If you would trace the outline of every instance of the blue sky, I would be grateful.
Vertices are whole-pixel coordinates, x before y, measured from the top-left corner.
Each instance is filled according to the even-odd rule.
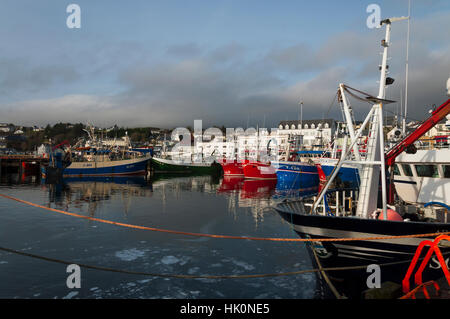
[[[193,125],[193,119],[203,119],[207,125],[243,126],[250,118],[250,125],[257,125],[264,117],[268,125],[276,125],[278,121],[297,117],[297,100],[304,100],[304,118],[339,117],[337,106],[327,113],[339,81],[376,93],[380,45],[384,31],[368,29],[366,25],[366,7],[372,3],[379,4],[383,17],[407,15],[408,2],[404,0],[378,1],[157,1],[42,0],[38,1],[0,0],[0,37],[2,44],[0,55],[0,122],[43,125],[58,122],[92,122],[97,125],[152,126],[172,127]],[[443,86],[450,73],[449,53],[450,5],[448,1],[412,0],[410,82],[412,94],[409,99],[411,118],[423,116],[429,105],[444,102]],[[391,72],[397,80],[390,93],[395,100],[404,82],[404,61],[406,37],[406,22],[393,26]],[[69,29],[66,25],[66,8],[71,2],[81,6],[81,29]],[[364,114],[365,110],[362,106],[359,113]]]

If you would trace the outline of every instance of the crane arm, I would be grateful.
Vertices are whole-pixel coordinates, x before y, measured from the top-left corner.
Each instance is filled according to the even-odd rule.
[[[53,151],[62,146],[63,145],[69,145],[70,147],[70,143],[66,140],[63,141],[63,142],[57,145],[52,147],[52,151]]]
[[[395,162],[395,158],[403,152],[408,146],[412,144],[416,141],[438,123],[448,114],[450,113],[450,99],[449,99],[432,112],[431,116],[422,123],[417,129],[412,132],[405,138],[392,148],[385,156],[386,165],[389,166],[393,165]]]

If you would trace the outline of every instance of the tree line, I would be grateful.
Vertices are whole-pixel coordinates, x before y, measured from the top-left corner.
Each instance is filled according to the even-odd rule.
[[[88,138],[88,134],[83,129],[87,129],[86,125],[79,123],[75,124],[67,123],[59,123],[52,125],[48,124],[43,130],[36,130],[32,127],[22,127],[23,134],[17,135],[9,134],[9,136],[5,136],[6,146],[13,149],[24,152],[29,151],[33,151],[42,144],[51,142],[52,145],[56,145],[64,141],[68,141],[73,146],[81,137]],[[127,128],[115,126],[113,128],[107,129],[95,129],[95,133],[98,137],[109,138],[120,138],[128,134],[132,142],[140,143],[144,143],[155,137],[156,128],[147,127],[139,128]]]

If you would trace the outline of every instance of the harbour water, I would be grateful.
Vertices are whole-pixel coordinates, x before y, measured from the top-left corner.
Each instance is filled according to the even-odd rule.
[[[128,228],[74,217],[35,207],[0,197],[0,246],[36,255],[83,264],[144,273],[202,275],[240,275],[278,273],[313,269],[305,243],[258,241],[196,237]],[[201,176],[179,177],[167,176],[122,178],[76,179],[67,180],[62,184],[46,184],[36,176],[21,176],[17,174],[3,174],[0,180],[0,193],[45,206],[83,215],[129,224],[189,232],[243,236],[297,238],[290,224],[284,221],[270,206],[277,195],[276,185],[246,184],[242,181],[224,181],[223,177]],[[231,298],[320,298],[324,295],[315,273],[263,278],[203,279],[168,278],[81,268],[81,288],[68,288],[66,281],[70,273],[66,272],[66,265],[0,251],[0,298]]]

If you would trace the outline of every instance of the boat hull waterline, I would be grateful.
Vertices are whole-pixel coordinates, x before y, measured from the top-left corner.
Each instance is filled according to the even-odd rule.
[[[141,158],[111,161],[95,162],[96,161],[88,162],[73,162],[67,167],[62,170],[62,177],[99,176],[141,175],[145,175],[147,170],[147,165],[150,157],[145,157]],[[42,170],[43,178],[46,175],[46,171],[44,167]]]
[[[276,171],[277,179],[280,183],[292,189],[304,189],[313,187],[317,187],[319,183],[319,177],[318,172],[316,166],[308,163],[300,162],[287,162],[281,161],[279,162],[273,162],[272,164]]]
[[[223,160],[225,161],[219,162],[222,167],[224,176],[237,177],[244,177],[243,164],[242,162],[234,161],[229,161]]]
[[[442,233],[450,232],[450,223],[381,220],[305,214],[297,213],[305,208],[300,201],[293,201],[278,204],[275,209],[283,219],[292,224],[294,231],[302,238],[310,239],[329,238],[352,238],[356,240],[348,241],[325,241],[309,243],[310,248],[314,250],[318,257],[322,267],[343,267],[366,266],[373,264],[379,265],[382,270],[382,280],[400,283],[406,272],[419,244],[424,240],[433,240],[436,236],[428,238],[418,237],[411,237],[387,239],[377,239],[363,240],[365,238]],[[443,275],[440,265],[432,260],[424,273],[424,279],[437,279]],[[345,280],[354,280],[356,270],[350,271],[335,271],[330,275],[336,278],[341,278]],[[443,241],[444,245],[440,247],[448,266],[450,259],[450,243]],[[360,284],[364,287],[367,276],[367,272]],[[367,269],[363,269],[359,273],[365,273]]]
[[[270,163],[265,163],[254,161],[250,161],[252,162],[245,163],[243,166],[244,177],[247,179],[252,179],[271,180],[275,180],[277,179],[277,175],[276,170]]]
[[[205,174],[209,174],[216,173],[220,171],[220,165],[216,163],[181,163],[172,160],[152,157],[151,162],[151,170],[155,173],[186,173]]]

